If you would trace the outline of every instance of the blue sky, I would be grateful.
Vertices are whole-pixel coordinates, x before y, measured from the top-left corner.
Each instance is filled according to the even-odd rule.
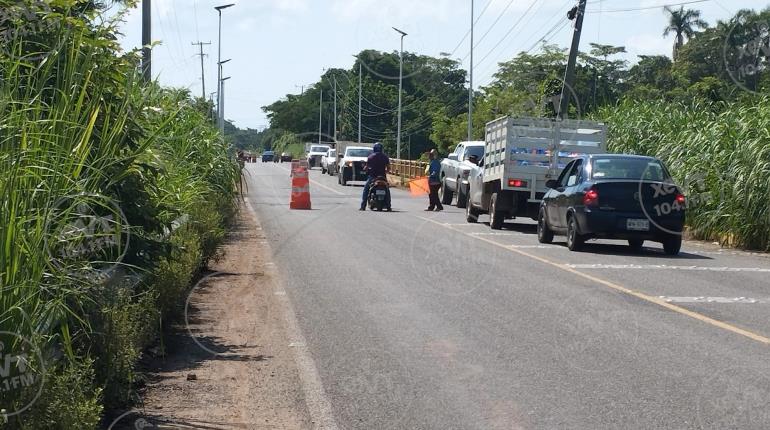
[[[233,77],[227,82],[225,115],[239,127],[260,128],[269,125],[261,107],[316,81],[326,67],[350,68],[354,61],[353,55],[364,49],[391,51],[399,48],[399,35],[390,27],[395,26],[409,33],[405,40],[405,50],[435,56],[442,52],[454,52],[453,58],[464,58],[463,67],[468,68],[469,39],[458,46],[470,27],[470,0],[153,0],[153,39],[162,42],[153,52],[153,74],[165,85],[189,88],[195,94],[201,94],[200,62],[194,41],[213,42],[205,48],[205,64],[206,92],[216,91],[217,15],[214,6],[225,3],[237,3],[223,12],[222,59],[233,59],[225,67],[225,75]],[[558,25],[576,0],[476,0],[475,88],[489,83],[498,63],[539,45],[537,41],[547,35],[548,41],[566,47],[570,41],[571,27]],[[639,54],[670,54],[674,36],[661,37],[667,20],[661,6],[688,0],[589,0],[581,45],[584,50],[591,42],[624,46],[628,49],[627,59],[633,63]],[[761,9],[769,6],[768,2],[760,0],[708,0],[689,4],[684,7],[700,10],[704,19],[711,24],[720,19],[726,19],[742,8]],[[141,6],[128,15],[121,42],[126,50],[141,45]]]

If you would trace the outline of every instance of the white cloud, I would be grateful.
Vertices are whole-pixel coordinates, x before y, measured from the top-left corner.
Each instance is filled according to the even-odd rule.
[[[664,38],[659,34],[653,34],[648,33],[631,36],[625,40],[625,46],[634,61],[638,55],[670,55],[672,50],[673,42],[670,38]]]

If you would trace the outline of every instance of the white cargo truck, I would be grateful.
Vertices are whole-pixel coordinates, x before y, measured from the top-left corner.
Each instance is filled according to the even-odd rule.
[[[605,153],[607,149],[607,134],[605,125],[596,121],[574,120],[556,120],[545,118],[521,118],[503,117],[486,124],[484,159],[470,173],[467,214],[468,222],[474,222],[480,213],[490,213],[490,225],[492,229],[501,229],[505,219],[520,217],[537,218],[540,203],[547,190],[546,181],[557,178],[560,172],[572,158],[584,154]]]

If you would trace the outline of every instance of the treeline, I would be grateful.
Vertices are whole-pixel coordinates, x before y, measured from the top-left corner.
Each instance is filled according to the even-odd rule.
[[[0,0],[0,134],[0,356],[4,364],[0,380],[0,428],[41,429],[95,429],[104,418],[104,410],[125,411],[133,406],[140,381],[136,366],[146,347],[158,342],[161,323],[176,315],[190,282],[212,256],[234,211],[240,170],[208,116],[211,106],[183,91],[142,82],[137,52],[123,52],[117,41],[121,14],[113,20],[106,19],[97,3],[90,0]]]

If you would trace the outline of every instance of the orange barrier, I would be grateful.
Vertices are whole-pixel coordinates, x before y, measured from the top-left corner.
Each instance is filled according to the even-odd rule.
[[[311,209],[310,192],[308,170],[300,165],[297,169],[292,171],[292,188],[290,204],[290,209],[302,209],[307,210]]]
[[[419,178],[409,181],[410,192],[412,196],[420,196],[424,195],[429,194],[429,186],[427,177],[419,177]]]

